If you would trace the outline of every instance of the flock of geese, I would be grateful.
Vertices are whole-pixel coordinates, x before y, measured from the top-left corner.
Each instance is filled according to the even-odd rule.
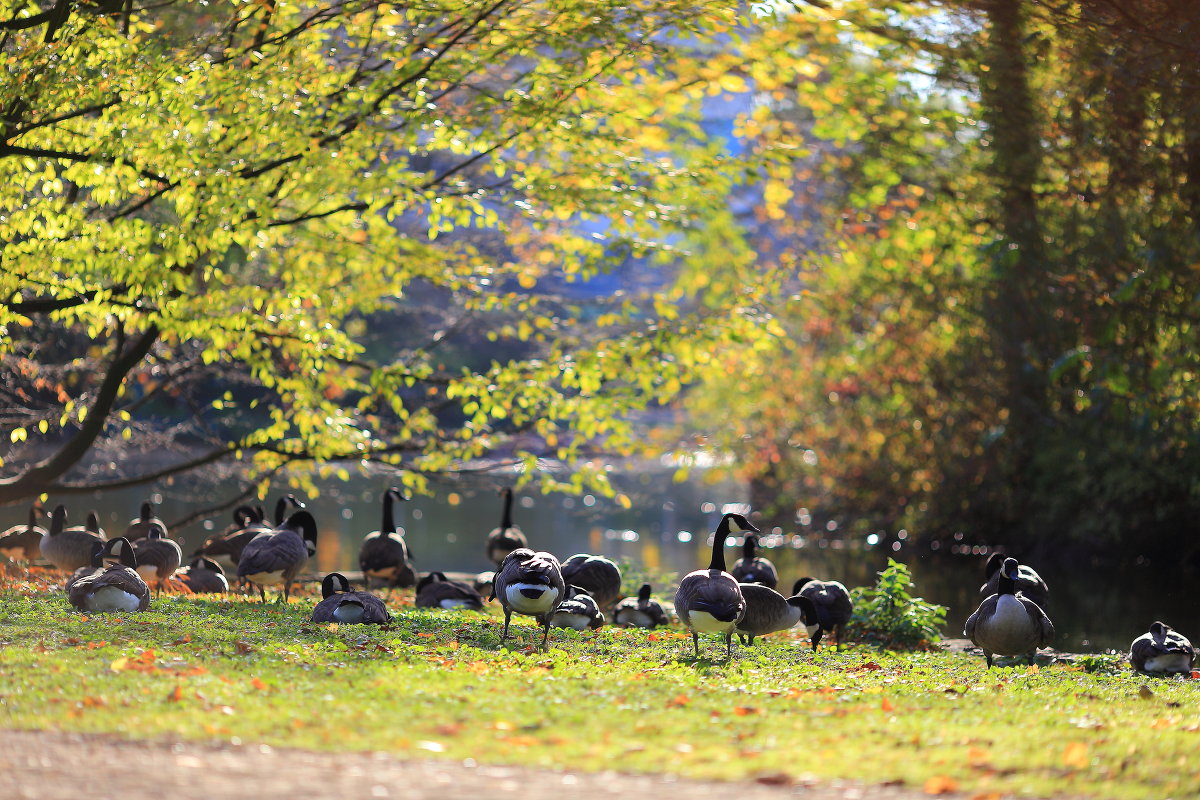
[[[90,612],[137,612],[149,608],[152,583],[156,595],[174,580],[195,594],[229,592],[227,566],[246,589],[255,588],[264,603],[268,586],[278,590],[278,600],[287,603],[293,582],[317,551],[317,522],[301,501],[291,494],[278,499],[270,522],[260,507],[239,506],[228,529],[207,538],[184,567],[182,551],[147,501],[120,537],[109,539],[92,512],[83,526],[67,527],[67,508],[58,504],[51,513],[48,530],[39,526],[40,507],[31,508],[28,522],[0,534],[0,554],[16,561],[44,560],[70,575],[64,589],[73,608]],[[652,596],[652,586],[643,584],[635,597],[621,597],[621,571],[613,560],[594,554],[576,554],[562,561],[550,552],[533,550],[512,519],[513,491],[504,487],[500,524],[486,536],[486,553],[496,567],[468,584],[434,570],[419,579],[404,530],[396,524],[395,503],[406,499],[400,490],[391,487],[384,493],[381,528],[364,536],[358,555],[365,591],[355,591],[344,574],[332,571],[322,581],[322,599],[311,612],[313,621],[353,624],[387,624],[392,618],[382,599],[370,593],[372,581],[396,588],[415,587],[415,606],[434,609],[483,609],[486,601],[497,600],[504,614],[502,641],[508,638],[512,614],[531,616],[543,627],[543,647],[552,627],[586,630],[604,626],[607,612],[616,626],[653,628],[670,624],[671,610]],[[715,529],[709,566],[682,575],[673,603],[674,613],[691,634],[696,658],[700,657],[699,634],[724,636],[727,657],[732,656],[734,634],[748,647],[756,637],[804,625],[814,650],[828,633],[840,648],[842,630],[854,613],[850,594],[841,582],[800,577],[786,597],[778,591],[778,571],[768,559],[757,555],[757,529],[743,514],[726,513]],[[1049,589],[1034,569],[995,552],[987,560],[981,603],[966,622],[964,634],[982,650],[989,669],[995,656],[1030,656],[1053,641],[1054,627],[1045,611]],[[1187,638],[1157,621],[1132,643],[1129,657],[1134,670],[1151,673],[1191,673],[1196,653]],[[743,536],[743,557],[726,569],[725,544],[735,533]]]

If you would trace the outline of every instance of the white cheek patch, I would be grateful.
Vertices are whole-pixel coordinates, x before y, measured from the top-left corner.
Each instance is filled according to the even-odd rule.
[[[733,631],[735,626],[735,620],[725,621],[718,620],[707,612],[699,611],[693,611],[688,614],[690,626],[694,631],[702,633],[728,633]]]

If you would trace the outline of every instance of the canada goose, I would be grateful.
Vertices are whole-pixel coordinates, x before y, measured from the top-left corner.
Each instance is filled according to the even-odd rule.
[[[191,556],[206,556],[212,558],[235,572],[245,546],[260,533],[273,530],[283,523],[289,511],[302,509],[306,506],[292,494],[287,494],[277,500],[274,511],[274,524],[266,523],[263,508],[244,505],[234,511],[234,524],[225,531],[210,537]]]
[[[1044,610],[1047,606],[1049,590],[1044,580],[1033,568],[1023,564],[1019,564],[1015,591],[1020,592],[1040,606]],[[979,591],[981,596],[986,597],[997,593],[1000,569],[1006,559],[1003,554],[993,552],[989,557],[985,565],[985,583],[981,586]]]
[[[483,598],[475,588],[459,581],[451,581],[441,572],[432,572],[417,583],[415,602],[416,607],[448,609],[463,608],[481,610],[483,606]]]
[[[124,535],[125,538],[132,542],[146,538],[153,529],[158,528],[164,536],[168,533],[165,524],[162,520],[153,515],[153,505],[149,501],[141,503],[139,516],[130,522]]]
[[[150,600],[149,587],[137,572],[137,557],[131,544],[122,536],[103,544],[100,553],[95,554],[97,567],[87,574],[73,580],[68,587],[68,598],[72,606],[81,611],[100,612],[130,612],[147,610]],[[104,562],[108,562],[108,566],[98,566]]]
[[[348,624],[386,624],[391,620],[391,616],[382,600],[366,592],[352,591],[348,580],[340,573],[334,572],[328,574],[322,582],[322,600],[314,607],[311,619],[315,622],[332,622]]]
[[[47,530],[38,525],[38,517],[44,513],[36,504],[30,507],[28,523],[14,526],[0,534],[0,554],[14,561],[21,561],[30,562],[41,557],[40,545],[42,538],[46,535]]]
[[[688,573],[682,580],[675,596],[675,608],[680,620],[691,630],[696,658],[699,658],[698,633],[723,633],[727,644],[727,656],[732,657],[732,638],[735,627],[745,613],[746,603],[736,579],[725,570],[724,544],[729,535],[736,532],[759,532],[743,515],[730,513],[723,516],[714,535],[711,561],[708,568]]]
[[[166,583],[182,563],[182,552],[179,544],[165,536],[165,529],[151,523],[147,536],[133,544],[138,560],[138,573],[148,582],[155,582],[155,597],[160,594]]]
[[[836,644],[840,648],[842,627],[849,622],[854,612],[849,590],[839,581],[823,581],[804,576],[793,584],[792,596],[801,595],[811,600],[816,609],[816,630],[810,630],[812,649],[816,649],[825,632],[833,632]],[[813,624],[811,620],[807,624]]]
[[[542,646],[546,644],[552,614],[565,597],[566,589],[559,562],[555,556],[546,552],[536,552],[528,548],[519,548],[506,555],[494,579],[493,594],[501,603],[505,617],[502,640],[507,639],[512,612],[535,617],[543,626],[544,630]]]
[[[364,578],[364,584],[369,588],[371,578],[377,578],[394,587],[411,587],[417,582],[411,550],[407,544],[404,530],[395,524],[393,502],[407,499],[398,488],[390,488],[384,493],[382,525],[380,530],[367,534],[360,547],[358,562]]]
[[[278,528],[260,533],[243,548],[236,575],[258,586],[262,600],[266,601],[265,586],[282,584],[282,589],[277,601],[288,602],[291,583],[300,570],[316,552],[317,528],[312,514],[306,510],[294,511]]]
[[[627,627],[650,628],[668,625],[670,621],[666,612],[661,603],[651,597],[651,584],[644,584],[639,590],[636,598],[626,598],[620,601],[616,606],[613,613],[614,624]]]
[[[1160,621],[1155,621],[1150,627],[1149,632],[1138,637],[1132,642],[1129,656],[1131,665],[1135,671],[1147,673],[1177,673],[1190,674],[1195,658],[1195,650],[1188,639]]]
[[[187,566],[176,573],[177,577],[194,593],[200,594],[211,593],[225,593],[229,591],[229,584],[223,569],[219,563],[210,559],[202,557],[196,557]]]
[[[549,617],[551,627],[567,628],[579,631],[590,629],[598,629],[604,625],[605,617],[595,599],[584,588],[567,584],[566,597]]]
[[[91,544],[92,550],[89,564],[76,569],[65,585],[64,590],[69,596],[72,587],[79,580],[95,572],[106,565],[103,555],[107,544],[95,541]],[[120,564],[119,551],[115,559],[111,559],[106,563]]]
[[[776,569],[771,561],[763,557],[756,556],[756,548],[758,544],[758,537],[753,535],[745,535],[743,549],[743,557],[735,562],[730,572],[740,583],[757,583],[772,589],[777,588],[778,578]]]
[[[752,645],[755,637],[791,628],[800,623],[804,623],[811,638],[818,629],[818,614],[816,606],[810,598],[798,594],[786,598],[777,591],[761,584],[743,582],[739,585],[746,602],[746,612],[735,628],[743,644]]]
[[[50,528],[40,542],[41,555],[58,569],[66,571],[73,571],[91,563],[93,549],[92,545],[96,542],[104,543],[104,536],[79,528],[65,529],[67,514],[66,507],[60,504],[52,511]]]
[[[584,590],[600,608],[606,608],[616,602],[620,595],[622,575],[619,568],[615,562],[602,556],[587,554],[575,554],[562,563],[562,572],[565,583],[569,586],[574,585]]]
[[[1016,593],[1016,582],[1019,576],[1018,561],[1008,557],[1000,568],[997,593],[987,597],[965,623],[964,634],[976,645],[983,649],[988,668],[992,666],[993,654],[1008,656],[1030,654],[1031,660],[1036,648],[1048,646],[1054,636],[1054,626],[1040,607],[1032,600]]]
[[[510,487],[504,487],[500,492],[503,498],[503,508],[501,521],[498,527],[489,532],[487,538],[486,549],[487,557],[499,567],[508,554],[520,548],[528,548],[528,542],[524,533],[512,524],[512,516],[513,492]]]

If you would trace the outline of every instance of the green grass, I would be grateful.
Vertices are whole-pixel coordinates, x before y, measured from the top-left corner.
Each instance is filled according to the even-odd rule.
[[[1088,672],[1065,665],[985,669],[981,658],[942,652],[891,653],[861,646],[813,654],[801,637],[769,636],[726,661],[716,639],[701,641],[705,658],[693,660],[690,638],[680,629],[655,634],[606,628],[594,633],[552,632],[548,651],[533,649],[541,633],[529,623],[514,624],[518,639],[502,647],[497,617],[466,612],[435,613],[402,606],[390,628],[309,624],[310,599],[289,606],[176,597],[157,600],[145,614],[86,617],[71,610],[60,593],[0,594],[0,725],[12,728],[111,732],[130,737],[179,736],[204,740],[238,740],[330,750],[382,750],[404,755],[591,770],[666,771],[699,778],[851,778],[873,783],[896,781],[918,788],[955,785],[971,797],[1002,793],[1137,798],[1200,796],[1195,754],[1200,743],[1200,681]]]

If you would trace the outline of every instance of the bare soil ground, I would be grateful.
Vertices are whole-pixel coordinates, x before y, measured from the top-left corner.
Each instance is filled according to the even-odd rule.
[[[0,731],[0,798],[7,800],[77,800],[81,797],[128,800],[167,798],[174,800],[210,800],[217,798],[336,800],[394,797],[409,800],[600,800],[607,798],[686,797],[690,800],[736,796],[741,800],[778,800],[794,796],[810,800],[923,800],[929,797],[919,788],[863,785],[845,782],[780,782],[773,776],[735,784],[678,780],[671,777],[612,773],[582,774],[444,761],[408,761],[377,753],[323,753],[255,745],[223,746],[190,742],[130,741],[111,736],[32,731]]]

